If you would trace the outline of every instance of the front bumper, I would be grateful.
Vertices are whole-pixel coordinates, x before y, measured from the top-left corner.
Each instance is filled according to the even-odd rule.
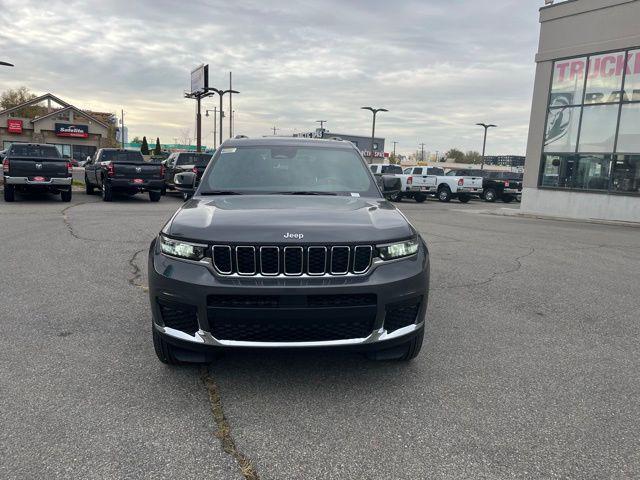
[[[44,181],[36,181],[32,180],[28,177],[20,177],[4,176],[4,184],[23,185],[46,186],[71,186],[72,182],[72,177],[58,178],[50,178]]]
[[[198,350],[205,348],[297,348],[332,347],[361,349],[390,347],[409,339],[423,330],[428,300],[429,280],[429,256],[424,243],[415,256],[393,261],[375,263],[366,275],[307,277],[227,277],[218,275],[211,266],[210,262],[192,262],[179,260],[160,254],[155,240],[149,250],[149,292],[154,328],[168,341],[183,348]],[[334,340],[310,341],[251,341],[216,339],[209,321],[208,295],[280,296],[351,295],[371,294],[376,294],[375,317],[372,329],[365,337]],[[194,307],[197,311],[199,329],[193,335],[164,325],[159,302],[177,302]],[[420,300],[415,323],[403,327],[390,332],[384,328],[387,306]]]

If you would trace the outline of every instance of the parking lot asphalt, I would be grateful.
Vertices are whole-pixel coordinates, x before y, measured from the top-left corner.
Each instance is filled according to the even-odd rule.
[[[248,457],[261,479],[572,478],[638,478],[640,474],[640,306],[640,229],[498,215],[517,206],[474,201],[469,204],[407,201],[398,205],[429,242],[433,278],[423,354],[409,364],[371,362],[357,355],[331,352],[232,352],[207,367],[170,368],[158,362],[153,352],[145,273],[148,244],[182,201],[168,196],[155,205],[142,195],[106,203],[77,192],[69,205],[54,197],[21,199],[13,204],[0,203],[0,240],[2,247],[0,341],[0,478],[242,478],[238,457]],[[238,453],[224,451],[216,434],[223,412]],[[219,394],[223,410],[211,403]],[[210,380],[208,390],[202,383],[203,374]]]

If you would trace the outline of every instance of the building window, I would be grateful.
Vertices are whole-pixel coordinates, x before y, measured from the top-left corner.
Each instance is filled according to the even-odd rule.
[[[640,48],[554,62],[552,81],[550,91],[539,183],[543,187],[615,193],[638,194],[640,147]]]
[[[611,187],[612,191],[620,193],[640,193],[640,155],[618,155],[613,163],[612,182]]]

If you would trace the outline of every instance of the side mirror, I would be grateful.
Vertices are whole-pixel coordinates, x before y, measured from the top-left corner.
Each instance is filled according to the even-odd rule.
[[[392,175],[381,175],[379,182],[383,194],[385,198],[389,199],[393,197],[400,192],[402,187],[402,183],[400,178]]]
[[[174,182],[175,188],[179,191],[183,193],[191,194],[195,191],[196,175],[194,172],[184,172],[174,175]]]

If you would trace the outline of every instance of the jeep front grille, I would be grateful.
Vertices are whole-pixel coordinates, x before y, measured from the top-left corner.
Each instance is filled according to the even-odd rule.
[[[266,276],[295,276],[308,275],[313,276],[332,275],[337,276],[351,274],[365,274],[370,268],[373,255],[373,247],[369,245],[345,246],[341,245],[331,246],[312,246],[284,245],[280,246],[266,245],[262,246],[242,245],[235,246],[225,245],[213,245],[212,250],[212,261],[217,272],[222,275],[230,275],[235,274],[243,276],[261,275]]]

